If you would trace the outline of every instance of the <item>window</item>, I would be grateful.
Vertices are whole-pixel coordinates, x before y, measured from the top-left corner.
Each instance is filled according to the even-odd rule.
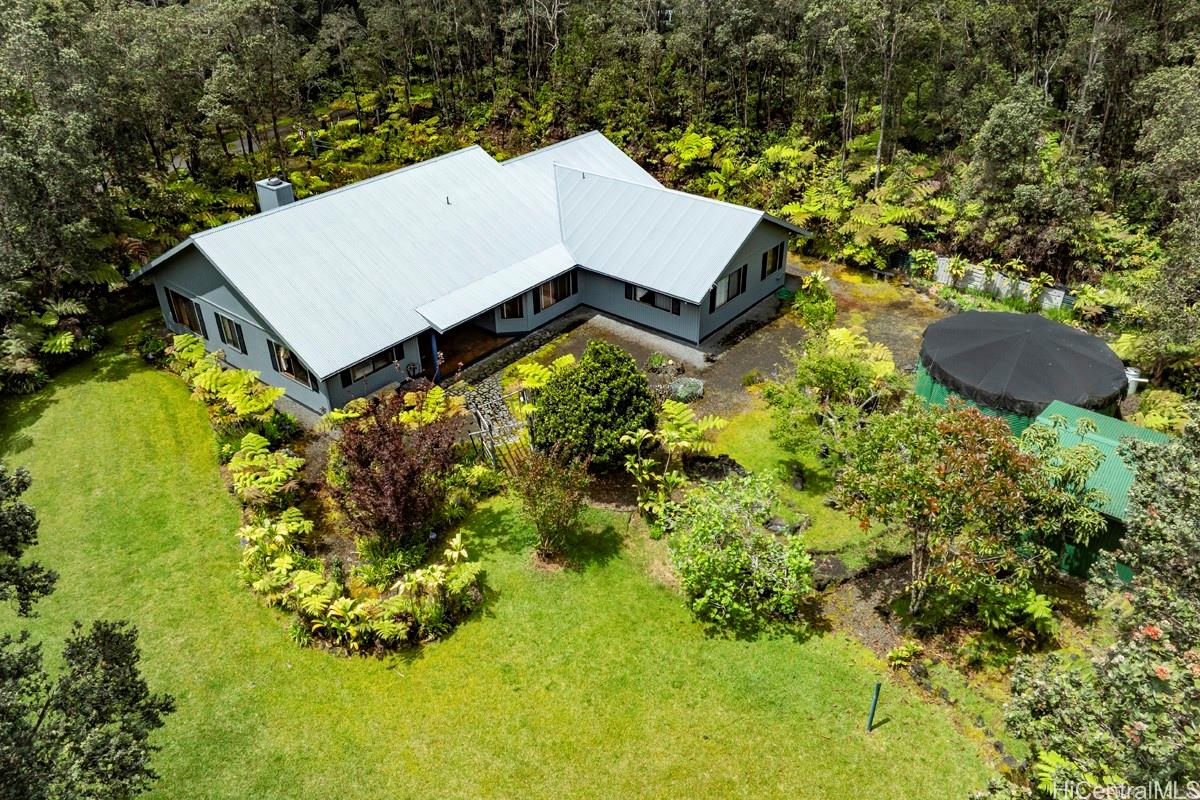
[[[576,272],[572,272],[559,276],[541,285],[533,290],[534,310],[535,314],[576,293],[578,289]]]
[[[340,373],[341,384],[343,388],[347,388],[356,382],[364,379],[370,375],[398,362],[403,360],[403,345],[401,344],[377,354],[354,365]]]
[[[709,295],[709,309],[710,313],[744,292],[746,288],[748,265],[743,265],[740,269],[720,279],[711,289]]]
[[[786,243],[781,242],[773,248],[762,255],[762,264],[761,279],[764,280],[770,275],[786,265]]]
[[[198,306],[193,300],[182,295],[167,287],[165,291],[173,321],[178,325],[183,326],[207,339],[207,334],[202,315]]]
[[[273,366],[276,371],[316,391],[317,387],[316,379],[291,351],[276,342],[268,340],[269,349]]]
[[[500,316],[502,320],[516,319],[520,319],[524,317],[523,296],[519,296],[509,300],[502,304]]]
[[[625,283],[625,295],[626,299],[650,305],[674,315],[681,315],[681,300],[629,283]]]
[[[219,313],[215,313],[215,317],[218,324],[218,331],[221,342],[226,345],[237,350],[242,353],[246,353],[246,348],[242,328],[237,322]]]

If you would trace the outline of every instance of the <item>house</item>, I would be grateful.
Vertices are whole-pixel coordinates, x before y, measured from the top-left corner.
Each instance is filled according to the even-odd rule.
[[[276,178],[257,183],[261,213],[190,236],[139,272],[152,280],[169,329],[200,335],[234,367],[258,370],[265,382],[284,387],[292,399],[320,413],[411,375],[438,376],[440,353],[449,372],[468,340],[521,336],[581,304],[691,343],[698,343],[783,286],[787,241],[801,229],[761,211],[668,189],[596,131],[499,163],[477,145],[296,202],[289,184]]]
[[[1097,508],[1107,521],[1107,530],[1100,536],[1095,538],[1085,547],[1063,544],[1060,568],[1077,577],[1085,577],[1099,550],[1113,550],[1119,546],[1128,518],[1128,493],[1135,477],[1121,453],[1121,443],[1129,439],[1159,444],[1171,441],[1169,435],[1057,400],[1049,404],[1033,424],[1055,428],[1060,444],[1067,448],[1084,442],[1097,448],[1101,456],[1101,462],[1086,482],[1087,487],[1102,490],[1105,500]],[[1118,573],[1123,580],[1130,580],[1133,574],[1123,565],[1118,565]],[[1077,426],[1080,420],[1087,420],[1093,430],[1080,431]],[[1055,426],[1055,416],[1067,421],[1064,426]]]

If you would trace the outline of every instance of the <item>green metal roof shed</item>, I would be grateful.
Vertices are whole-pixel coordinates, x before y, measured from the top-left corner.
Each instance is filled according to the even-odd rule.
[[[1120,455],[1119,448],[1121,441],[1128,438],[1155,443],[1165,443],[1171,439],[1168,435],[1056,400],[1051,403],[1037,418],[1035,424],[1051,425],[1050,418],[1056,415],[1066,418],[1067,426],[1058,429],[1059,442],[1065,446],[1074,446],[1082,441],[1096,446],[1102,454],[1103,460],[1088,482],[1089,488],[1098,488],[1105,492],[1107,500],[1099,510],[1108,517],[1125,522],[1127,518],[1128,492],[1133,481],[1133,473]],[[1075,429],[1078,419],[1088,419],[1095,425],[1096,431],[1081,436]]]

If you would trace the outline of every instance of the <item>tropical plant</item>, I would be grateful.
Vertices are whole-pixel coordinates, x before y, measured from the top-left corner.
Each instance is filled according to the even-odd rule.
[[[690,491],[681,503],[671,506],[667,541],[671,559],[692,610],[701,620],[719,627],[749,632],[771,623],[796,624],[803,605],[813,593],[812,562],[799,535],[776,536],[763,528],[775,500],[769,475],[750,475],[702,485]]]
[[[897,372],[890,351],[882,344],[870,342],[860,329],[835,328],[820,336],[813,336],[805,342],[802,350],[789,349],[785,352],[795,369],[788,379],[764,384],[763,396],[772,412],[772,437],[787,451],[817,453],[835,463],[841,459],[844,439],[859,426],[867,414],[892,409],[908,391],[903,379]]]
[[[536,361],[528,360],[518,362],[512,366],[509,374],[514,378],[519,389],[522,399],[517,405],[516,412],[523,419],[527,419],[537,410],[533,399],[547,384],[553,377],[569,370],[575,366],[576,360],[573,354],[566,354],[555,359],[549,365]]]
[[[801,284],[793,299],[792,310],[799,317],[801,325],[808,331],[814,333],[822,333],[832,325],[836,316],[836,302],[828,287],[829,278],[820,269],[805,275],[801,280]]]
[[[1035,307],[1039,305],[1043,292],[1054,283],[1053,277],[1045,272],[1042,272],[1037,275],[1029,277],[1026,281],[1029,287],[1029,302],[1035,305]]]
[[[663,516],[674,492],[685,484],[686,476],[678,469],[680,462],[687,454],[705,452],[712,446],[706,435],[725,426],[727,420],[711,415],[697,419],[694,410],[686,404],[668,398],[659,410],[657,428],[653,431],[643,428],[623,435],[622,442],[635,446],[635,452],[626,456],[626,469],[633,477],[637,486],[639,507],[649,518],[656,519]],[[651,456],[651,452],[661,452],[665,459],[661,465]]]
[[[1129,421],[1153,430],[1180,435],[1193,417],[1193,411],[1182,394],[1165,389],[1149,389],[1140,395],[1137,410],[1129,416]]]
[[[421,568],[406,562],[402,574],[386,582],[382,595],[377,586],[368,592],[351,592],[336,565],[330,570],[318,559],[304,554],[301,540],[312,531],[312,524],[292,507],[274,519],[263,519],[238,531],[243,544],[242,579],[270,605],[286,608],[296,616],[293,638],[302,644],[320,641],[356,653],[375,647],[392,647],[411,642],[428,641],[445,635],[481,601],[482,570],[478,562],[470,562],[460,533],[448,542],[440,560]]]
[[[971,266],[970,262],[962,256],[956,254],[950,257],[947,268],[951,280],[951,284],[955,286],[960,284]]]
[[[911,263],[911,268],[914,275],[926,279],[932,279],[936,271],[938,262],[937,255],[934,251],[922,248],[917,248],[910,251]]]
[[[283,388],[268,385],[260,381],[260,373],[252,370],[229,369],[224,364],[222,350],[206,352],[204,340],[192,334],[182,334],[173,336],[172,344],[167,350],[169,368],[178,373],[193,389],[193,394],[207,405],[214,425],[220,428],[237,428],[250,423],[260,427],[273,421],[279,413],[274,404],[286,393]]]
[[[240,449],[234,453],[228,465],[230,475],[235,491],[242,502],[258,508],[269,508],[287,502],[298,487],[300,471],[304,464],[304,459],[283,450],[271,451],[269,442],[264,436],[251,432],[242,437]]]
[[[915,660],[923,655],[925,651],[924,645],[917,641],[908,641],[903,644],[896,647],[889,651],[887,655],[887,661],[889,665],[894,668],[908,668]]]

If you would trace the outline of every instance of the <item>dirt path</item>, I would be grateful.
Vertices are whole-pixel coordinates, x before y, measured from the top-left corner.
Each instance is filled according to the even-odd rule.
[[[862,325],[871,340],[881,342],[890,348],[899,369],[912,369],[916,364],[924,328],[947,315],[926,296],[896,282],[873,279],[865,274],[827,263],[824,269],[833,276],[829,287],[837,301],[839,312],[838,325]]]
[[[909,579],[909,563],[904,561],[889,567],[872,572],[841,584],[824,596],[824,612],[832,627],[847,633],[860,641],[881,657],[902,644],[903,637],[898,626],[885,617],[882,611],[899,594],[904,591]]]

